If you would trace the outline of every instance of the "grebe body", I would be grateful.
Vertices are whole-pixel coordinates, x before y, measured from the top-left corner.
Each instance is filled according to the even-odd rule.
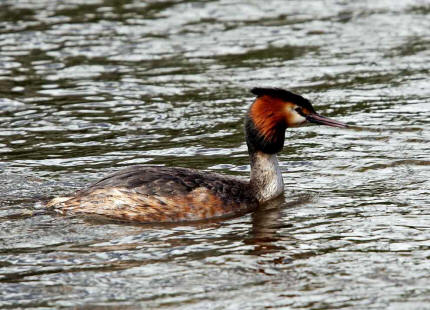
[[[58,197],[48,202],[47,206],[54,208],[57,212],[104,216],[114,219],[147,223],[164,222],[180,222],[195,221],[239,215],[255,209],[261,204],[283,194],[284,185],[276,154],[281,151],[284,145],[286,128],[297,127],[310,122],[336,127],[347,127],[342,123],[322,116],[316,113],[311,104],[307,99],[282,89],[272,88],[255,88],[251,90],[257,97],[247,112],[245,119],[245,133],[251,165],[251,176],[249,181],[220,174],[190,169],[155,166],[133,166],[112,174],[69,197]]]
[[[226,217],[237,214],[242,214],[258,207],[258,200],[253,196],[249,183],[238,179],[214,173],[210,173],[191,169],[154,166],[133,166],[111,175],[78,192],[72,197],[63,197],[52,200],[48,205],[57,206],[56,210],[62,213],[70,212],[77,213],[84,213],[90,215],[100,215],[120,220],[143,222],[173,222],[196,221],[209,218]]]

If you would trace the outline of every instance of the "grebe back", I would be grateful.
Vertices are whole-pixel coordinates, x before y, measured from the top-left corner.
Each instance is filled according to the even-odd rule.
[[[48,202],[47,207],[51,207],[63,214],[69,212],[90,215],[98,215],[119,220],[153,223],[158,222],[187,222],[240,215],[255,209],[260,204],[282,195],[284,190],[283,180],[276,155],[284,146],[285,132],[287,128],[300,126],[308,122],[343,128],[348,127],[342,123],[317,114],[309,101],[301,96],[282,89],[274,88],[254,88],[250,91],[257,96],[247,113],[245,119],[245,133],[251,165],[251,176],[249,182],[229,176],[191,169],[154,166],[133,166],[112,174],[69,197],[58,197]]]

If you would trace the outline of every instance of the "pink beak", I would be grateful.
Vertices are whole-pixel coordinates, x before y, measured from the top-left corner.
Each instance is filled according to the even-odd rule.
[[[346,128],[349,126],[341,122],[325,117],[315,113],[316,114],[310,114],[306,115],[306,118],[309,122],[318,124],[325,125],[333,127]]]

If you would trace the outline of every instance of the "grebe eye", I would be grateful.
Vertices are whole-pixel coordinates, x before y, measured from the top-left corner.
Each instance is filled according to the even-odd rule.
[[[302,116],[304,116],[303,109],[302,107],[297,107],[296,106],[295,111]]]

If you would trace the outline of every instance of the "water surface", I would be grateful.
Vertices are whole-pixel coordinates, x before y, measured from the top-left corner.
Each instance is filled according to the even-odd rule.
[[[42,309],[57,308],[98,309],[430,309],[430,146],[430,80],[430,7],[426,1],[374,1],[370,2],[328,1],[20,1],[4,0],[0,8],[0,308]],[[113,171],[135,164],[153,164],[194,168],[247,177],[250,171],[243,133],[243,116],[253,98],[248,89],[257,86],[284,87],[310,98],[320,113],[354,125],[350,130],[313,126],[288,131],[284,150],[279,156],[285,184],[285,196],[253,213],[226,221],[196,225],[156,227],[110,223],[48,213],[36,202],[69,193]]]

